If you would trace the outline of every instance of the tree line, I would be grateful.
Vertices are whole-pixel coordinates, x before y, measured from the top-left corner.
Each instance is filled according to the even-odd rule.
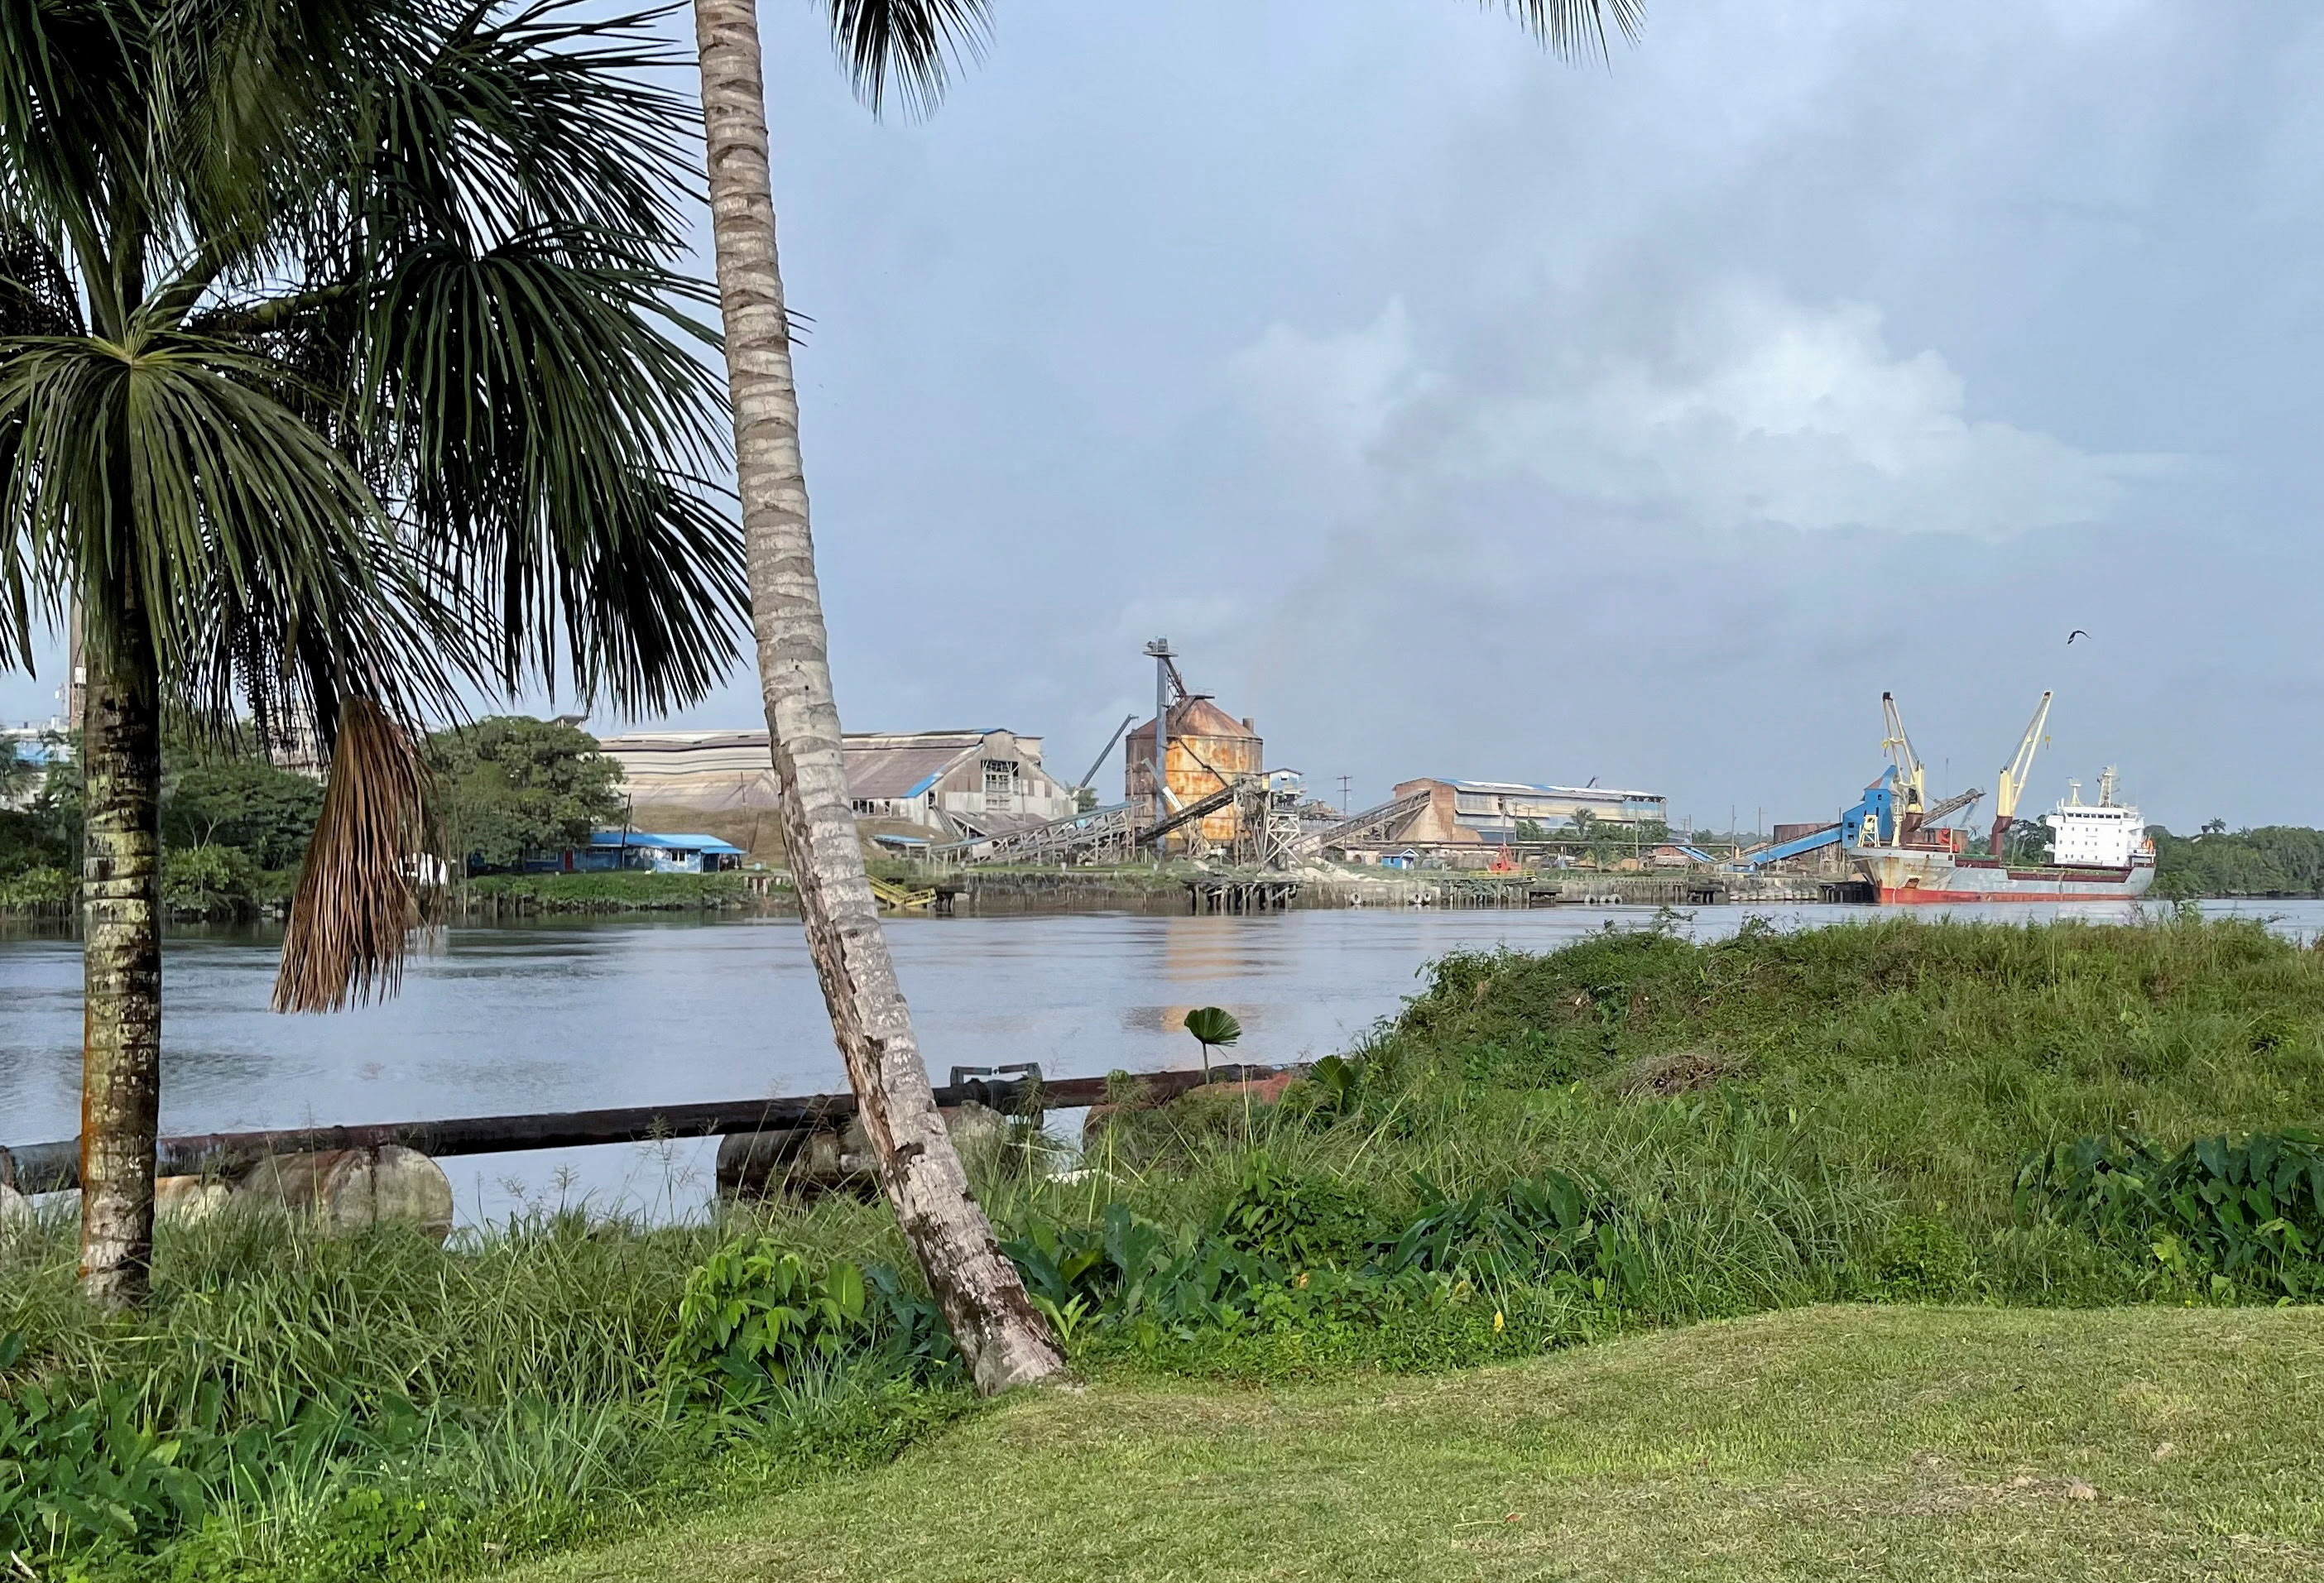
[[[2221,821],[2211,821],[2193,836],[2177,836],[2160,824],[2147,828],[2156,848],[2156,890],[2173,897],[2301,897],[2324,895],[2324,830],[2295,826],[2272,825],[2229,832]]]
[[[287,907],[323,807],[325,787],[316,776],[285,767],[244,737],[221,744],[194,732],[165,732],[159,809],[162,907],[177,921],[229,921],[279,915]],[[586,844],[595,830],[622,823],[626,809],[619,764],[601,753],[596,739],[569,722],[508,714],[430,733],[421,746],[428,769],[429,849],[451,854],[456,870],[479,872],[516,867],[531,855]],[[0,808],[0,907],[55,907],[76,900],[86,819],[83,776],[77,759],[59,753],[19,808]]]

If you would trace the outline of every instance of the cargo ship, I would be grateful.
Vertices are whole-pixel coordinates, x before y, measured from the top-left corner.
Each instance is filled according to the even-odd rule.
[[[1970,830],[1939,823],[1956,813],[1965,818],[1987,793],[1975,787],[1932,804],[1926,800],[1927,772],[1904,730],[1893,695],[1883,694],[1887,768],[1835,822],[1748,853],[1735,865],[1746,873],[1835,847],[1854,866],[1869,899],[1884,903],[2121,901],[2143,897],[2155,879],[2155,854],[2138,808],[2116,800],[2117,771],[2109,766],[2099,778],[2098,803],[2083,804],[2078,782],[2041,822],[2052,831],[2052,858],[2042,864],[2008,861],[2007,839],[2054,695],[2045,691],[2011,761],[2001,768],[1991,832],[1974,852]]]
[[[1923,831],[1927,844],[1858,846],[1849,855],[1882,903],[2126,900],[2141,897],[2154,881],[2155,854],[2138,807],[2115,801],[2116,771],[2110,768],[2100,777],[2098,802],[2083,804],[2078,785],[2039,822],[2052,831],[2053,861],[2041,865],[2012,864],[1990,855],[1969,855],[1967,831],[1957,829]]]
[[[2011,761],[1999,771],[1996,818],[1983,855],[1971,855],[1967,829],[1934,826],[1932,815],[1973,805],[1983,794],[1973,790],[1933,807],[1923,806],[1925,771],[1904,731],[1892,697],[1884,695],[1891,768],[1868,793],[1849,855],[1879,902],[1889,904],[2023,901],[2054,902],[2130,900],[2143,896],[2154,880],[2155,853],[2138,807],[2116,801],[2117,770],[2109,765],[2099,778],[2098,803],[2083,804],[2079,783],[2039,822],[2052,831],[2052,861],[2038,864],[2013,864],[2006,859],[2006,838],[2054,695],[2045,691]]]

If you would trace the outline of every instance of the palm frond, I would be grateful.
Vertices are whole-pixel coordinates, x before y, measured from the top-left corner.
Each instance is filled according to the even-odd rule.
[[[435,592],[357,471],[281,399],[291,382],[281,368],[245,350],[183,335],[140,336],[125,346],[87,337],[18,337],[0,363],[0,433],[16,436],[0,485],[0,511],[19,525],[30,571],[43,585],[83,599],[88,645],[100,650],[126,638],[118,622],[134,620],[182,707],[231,717],[234,697],[255,680],[311,722],[324,700],[342,694],[377,697],[406,720],[457,709],[459,679],[477,670],[460,612]],[[250,640],[263,635],[274,645],[264,677],[249,674]]]
[[[151,652],[173,719],[198,731],[309,738],[333,751],[337,826],[313,854],[314,891],[284,974],[283,1004],[315,1008],[392,986],[410,830],[393,732],[463,713],[466,693],[574,683],[631,711],[667,708],[703,695],[740,653],[745,601],[739,537],[726,510],[724,389],[702,354],[717,337],[690,317],[710,294],[681,273],[690,244],[683,201],[700,186],[689,103],[657,76],[682,58],[654,36],[655,9],[607,14],[590,0],[0,0],[0,664],[30,663],[30,625],[81,604],[92,652]]]
[[[74,4],[67,0],[0,0],[0,205],[12,222],[39,235],[67,236],[95,313],[118,326],[125,321],[130,304],[106,247],[106,208],[113,204],[143,205],[143,115],[139,112],[146,79],[138,64],[141,19],[131,8]]]
[[[833,45],[855,92],[876,115],[890,89],[903,97],[908,113],[924,115],[942,101],[954,63],[980,56],[990,36],[991,14],[987,0],[826,0]]]
[[[1523,26],[1561,60],[1609,59],[1610,55],[1608,24],[1609,21],[1626,41],[1635,41],[1644,25],[1646,0],[1499,0],[1504,8],[1517,16]]]
[[[451,242],[477,252],[545,223],[623,235],[676,254],[685,246],[687,223],[678,199],[701,186],[700,165],[678,130],[699,121],[687,99],[653,85],[652,74],[682,65],[684,57],[654,39],[650,27],[664,10],[591,15],[578,0],[541,0],[511,14],[478,4],[417,38],[366,86],[362,146],[351,160],[350,216],[370,247],[391,253],[410,244]]]
[[[702,695],[738,656],[747,603],[738,531],[709,502],[724,437],[715,375],[655,326],[677,284],[649,258],[618,258],[613,237],[535,233],[477,258],[447,244],[411,251],[383,287],[370,318],[369,386],[405,474],[389,485],[403,501],[421,553],[492,612],[499,639],[497,680],[512,689],[569,668],[583,699],[606,695],[628,712],[667,709]]]
[[[277,1012],[329,1011],[394,994],[411,932],[421,920],[410,864],[429,849],[425,826],[429,781],[424,756],[417,739],[371,700],[357,698],[341,704],[325,798],[303,861],[285,937],[272,1004]]]

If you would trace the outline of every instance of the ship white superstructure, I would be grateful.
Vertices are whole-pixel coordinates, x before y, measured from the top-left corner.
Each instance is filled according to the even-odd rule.
[[[2052,833],[2052,862],[2061,866],[2118,869],[2127,867],[2146,839],[2144,820],[2137,806],[2115,802],[2118,771],[2110,765],[2099,778],[2098,804],[2083,804],[2079,782],[2070,782],[2070,794],[2041,820]]]

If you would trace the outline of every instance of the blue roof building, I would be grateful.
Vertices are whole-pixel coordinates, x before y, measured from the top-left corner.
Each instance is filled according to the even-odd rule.
[[[741,870],[745,855],[742,849],[714,836],[697,833],[674,833],[614,830],[595,831],[589,845],[529,859],[523,867],[530,872],[577,872],[630,870],[700,873]]]

